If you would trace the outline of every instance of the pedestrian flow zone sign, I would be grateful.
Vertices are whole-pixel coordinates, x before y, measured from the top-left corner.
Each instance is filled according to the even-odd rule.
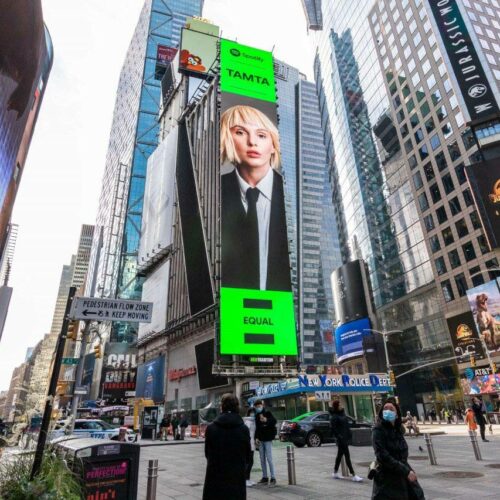
[[[87,297],[75,297],[72,303],[69,318],[75,320],[119,321],[129,321],[145,323],[151,323],[152,317],[153,303],[146,302],[116,299],[107,299]]]

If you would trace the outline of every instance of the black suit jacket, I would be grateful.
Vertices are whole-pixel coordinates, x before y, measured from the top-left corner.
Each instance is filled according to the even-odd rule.
[[[248,273],[245,263],[245,256],[247,251],[245,243],[245,226],[244,222],[246,215],[241,199],[241,194],[236,171],[221,176],[221,202],[222,250],[221,277],[222,286],[237,288],[256,288],[250,285],[256,281]],[[269,233],[268,266],[267,273],[266,290],[283,291],[291,291],[290,263],[289,258],[283,183],[282,176],[273,170],[274,177],[272,194]]]

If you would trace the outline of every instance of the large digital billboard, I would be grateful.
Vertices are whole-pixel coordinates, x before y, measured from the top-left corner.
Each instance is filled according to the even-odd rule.
[[[221,172],[221,236],[220,353],[248,355],[297,355],[297,345],[285,209],[283,178],[280,173],[280,142],[277,124],[276,99],[272,54],[225,40],[221,40],[221,109],[220,132]],[[240,84],[234,80],[236,73],[242,75]]]
[[[136,397],[139,398],[151,399],[155,402],[159,403],[164,400],[164,389],[165,367],[165,356],[164,355],[142,364],[138,365],[137,372]]]
[[[335,329],[335,341],[337,357],[337,362],[342,363],[353,358],[364,356],[363,355],[363,338],[371,334],[371,324],[369,318],[363,318],[358,320],[345,323]]]
[[[105,346],[105,353],[103,362],[102,377],[102,394],[105,399],[121,400],[127,397],[126,393],[135,391],[136,382],[137,364],[136,360],[137,356],[137,349],[130,347],[128,343],[122,342],[108,342]]]
[[[448,318],[447,319],[448,326],[455,355],[459,363],[469,362],[471,354],[476,359],[483,359],[484,357],[483,349],[477,333],[472,313],[467,312]]]
[[[471,311],[472,312],[475,324],[480,335],[484,340],[489,351],[500,351],[500,278],[493,280],[466,291]]]
[[[182,31],[179,71],[198,78],[202,78],[208,74],[213,67],[217,58],[218,32],[218,27],[216,36],[207,33],[184,28]]]
[[[492,249],[500,247],[500,163],[498,159],[495,159],[476,163],[466,166],[465,172],[469,181],[485,232],[490,248]]]
[[[227,377],[212,374],[212,369],[215,357],[214,354],[214,338],[196,345],[195,348],[195,352],[199,385],[200,390],[228,385],[229,381]]]

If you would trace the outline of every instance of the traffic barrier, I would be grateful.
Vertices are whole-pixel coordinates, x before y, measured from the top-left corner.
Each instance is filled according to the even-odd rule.
[[[295,467],[294,448],[292,445],[288,445],[287,448],[287,456],[288,478],[288,484],[291,485],[296,485],[296,474]]]
[[[469,434],[471,442],[475,456],[476,460],[481,461],[482,459],[481,452],[478,444],[476,432],[471,430],[469,430]]]
[[[431,437],[429,433],[424,433],[424,437],[427,448],[429,458],[431,466],[432,465],[437,465],[436,454],[435,456],[434,448],[433,446]]]
[[[147,487],[146,500],[156,500],[157,481],[158,475],[158,459],[153,459],[148,462]]]

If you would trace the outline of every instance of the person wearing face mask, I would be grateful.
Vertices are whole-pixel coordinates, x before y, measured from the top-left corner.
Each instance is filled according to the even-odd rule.
[[[255,408],[250,407],[247,412],[247,416],[243,419],[246,426],[248,427],[250,435],[250,440],[251,452],[249,461],[246,468],[246,486],[251,487],[255,485],[255,484],[250,478],[253,465],[254,461],[254,453],[256,448],[255,441],[256,424],[255,421]]]
[[[272,443],[277,433],[276,420],[272,413],[264,408],[264,404],[262,400],[256,400],[254,403],[256,414],[256,439],[258,439],[260,443],[259,449],[261,465],[263,474],[262,478],[259,482],[259,484],[268,484],[275,487],[276,483],[272,453]],[[267,465],[269,465],[270,481],[267,473]]]
[[[416,474],[408,463],[408,445],[404,437],[404,428],[402,424],[401,413],[399,407],[395,401],[389,399],[380,410],[377,423],[373,430],[372,437],[372,442],[377,462],[377,471],[373,479],[374,481],[372,495],[372,500],[425,500],[424,493],[417,480]]]

